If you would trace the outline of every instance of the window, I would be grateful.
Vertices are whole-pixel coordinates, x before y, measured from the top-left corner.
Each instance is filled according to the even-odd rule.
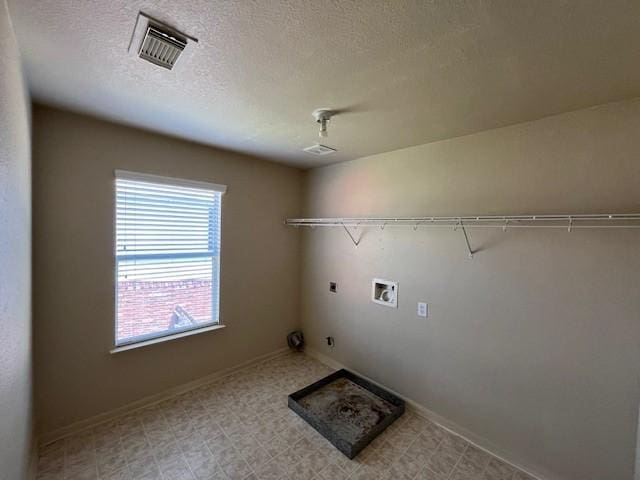
[[[219,320],[220,235],[221,215],[221,197],[227,187],[207,183],[167,178],[121,171],[116,171],[116,236],[115,247],[116,285],[116,323],[115,342],[117,347],[218,324]]]

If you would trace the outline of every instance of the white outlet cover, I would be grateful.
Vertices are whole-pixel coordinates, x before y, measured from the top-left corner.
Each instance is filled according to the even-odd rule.
[[[428,304],[424,302],[418,302],[417,307],[417,315],[421,317],[425,317],[425,319],[428,315]]]

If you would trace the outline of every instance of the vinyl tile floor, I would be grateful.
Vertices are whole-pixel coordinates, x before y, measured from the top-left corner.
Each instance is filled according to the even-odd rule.
[[[333,370],[304,354],[290,353],[243,369],[214,382],[161,402],[153,404],[72,436],[58,440],[40,448],[37,480],[384,480],[535,480],[527,475],[409,410],[354,459],[347,458],[287,407],[287,395],[329,374]]]

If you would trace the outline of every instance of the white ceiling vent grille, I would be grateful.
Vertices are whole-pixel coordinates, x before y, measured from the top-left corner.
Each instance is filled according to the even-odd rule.
[[[149,26],[144,37],[139,53],[139,57],[157,65],[171,70],[187,44],[185,40],[165,32],[153,26]]]
[[[306,152],[314,155],[321,156],[328,155],[338,151],[334,149],[323,145],[317,144],[303,149]]]

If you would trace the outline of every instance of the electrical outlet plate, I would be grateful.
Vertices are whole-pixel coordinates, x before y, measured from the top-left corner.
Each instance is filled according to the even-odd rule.
[[[397,308],[398,290],[398,284],[397,282],[376,278],[372,280],[372,302],[394,308]]]
[[[337,283],[335,282],[329,282],[329,291],[333,293],[337,293]]]
[[[424,302],[418,302],[417,307],[417,315],[421,317],[425,317],[425,319],[428,315],[428,304]]]

